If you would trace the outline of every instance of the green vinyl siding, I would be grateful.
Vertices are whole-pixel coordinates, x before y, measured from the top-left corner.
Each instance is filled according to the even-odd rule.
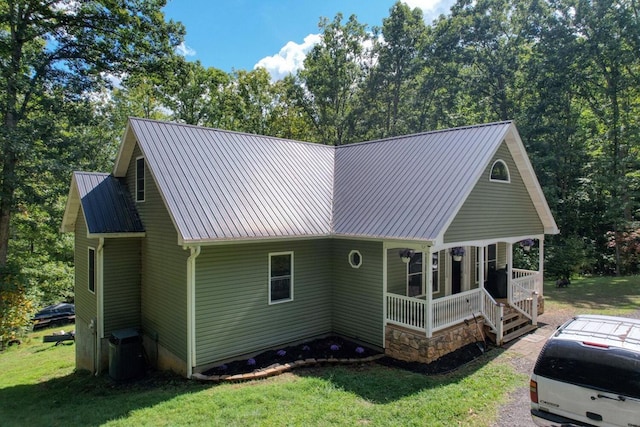
[[[87,232],[86,221],[82,210],[80,207],[75,226],[75,243],[74,260],[75,270],[74,293],[76,312],[77,317],[88,323],[93,319],[97,317],[97,303],[96,294],[88,291],[88,248],[91,247],[96,250],[96,260],[99,241],[96,239],[91,239],[87,238]]]
[[[383,246],[381,242],[359,241],[336,239],[333,243],[333,268],[334,272],[333,307],[333,329],[336,333],[381,347],[383,346]],[[351,250],[358,250],[362,254],[363,262],[361,268],[355,269],[349,265],[348,256]]]
[[[189,253],[177,244],[178,240],[177,233],[152,176],[148,169],[145,178],[145,200],[135,204],[145,228],[145,237],[141,239],[141,322],[144,333],[157,335],[159,344],[183,360],[187,359],[187,260]],[[126,181],[129,191],[135,189],[136,159],[143,154],[137,144],[128,166]]]
[[[105,336],[116,330],[126,328],[137,328],[141,326],[140,321],[140,251],[141,243],[139,238],[118,238],[114,239],[105,239],[103,254],[104,266],[104,290],[103,294],[104,326]]]
[[[196,363],[200,366],[331,332],[331,270],[330,265],[331,241],[324,239],[312,240],[249,244],[237,244],[203,247],[196,261]],[[293,300],[270,305],[268,296],[269,282],[269,253],[293,252]],[[348,264],[347,255],[343,260]]]
[[[445,243],[450,242],[489,239],[512,236],[543,234],[544,229],[533,204],[520,174],[505,142],[503,142],[493,159],[489,163],[479,180],[446,232],[444,238]],[[491,167],[497,159],[501,159],[508,165],[511,183],[489,181]]]

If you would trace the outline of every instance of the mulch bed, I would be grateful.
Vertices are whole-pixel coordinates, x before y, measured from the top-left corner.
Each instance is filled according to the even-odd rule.
[[[377,357],[376,362],[385,366],[403,369],[424,374],[439,374],[449,372],[475,359],[483,354],[476,344],[470,344],[444,356],[429,364],[414,362],[405,362],[384,356],[378,351],[337,336],[331,336],[324,338],[312,340],[301,344],[263,352],[251,358],[230,362],[213,368],[203,373],[205,377],[213,378],[226,377],[235,377],[239,375],[268,370],[275,367],[289,366],[295,366],[297,361],[312,361],[319,364],[328,363],[334,361],[349,361],[350,363],[367,362]]]
[[[382,365],[390,367],[398,368],[422,374],[431,375],[442,374],[450,372],[474,360],[484,354],[475,343],[463,347],[453,352],[449,353],[433,362],[428,364],[417,362],[410,362],[398,360],[390,357],[383,357],[375,362]],[[485,353],[489,348],[485,346]]]

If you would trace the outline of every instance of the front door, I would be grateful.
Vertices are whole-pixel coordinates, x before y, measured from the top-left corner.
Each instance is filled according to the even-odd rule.
[[[461,292],[462,288],[462,261],[455,261],[452,257],[451,266],[451,276],[452,294],[456,294]]]

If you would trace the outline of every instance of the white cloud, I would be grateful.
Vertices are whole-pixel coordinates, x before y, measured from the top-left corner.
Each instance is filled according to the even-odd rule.
[[[176,53],[180,55],[185,57],[190,56],[194,56],[196,55],[196,51],[190,47],[186,45],[184,41],[182,43],[175,48]]]
[[[404,0],[403,2],[408,5],[412,9],[417,7],[421,9],[425,13],[429,11],[433,10],[442,3],[442,0]]]
[[[262,67],[266,69],[271,76],[272,80],[279,80],[290,74],[293,74],[303,67],[303,63],[307,53],[318,43],[321,41],[321,34],[310,34],[304,38],[303,44],[298,44],[290,40],[277,54],[263,58],[255,64],[254,69]]]

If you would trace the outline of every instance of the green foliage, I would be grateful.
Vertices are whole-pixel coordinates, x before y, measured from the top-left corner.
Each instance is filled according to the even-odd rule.
[[[572,237],[556,236],[547,244],[545,244],[545,276],[549,278],[556,279],[565,278],[569,279],[579,274],[588,273],[591,265],[593,265],[593,260],[588,257],[588,248],[583,239]]]
[[[0,348],[4,348],[7,342],[21,335],[30,324],[32,315],[34,311],[34,300],[24,276],[21,271],[19,266],[11,263],[3,267],[0,267]]]

